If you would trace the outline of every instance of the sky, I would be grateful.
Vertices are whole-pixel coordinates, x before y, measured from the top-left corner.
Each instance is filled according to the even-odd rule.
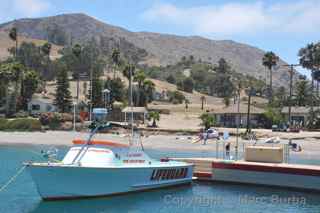
[[[317,42],[320,38],[320,0],[262,0],[258,1],[252,0],[142,0],[30,0],[1,0],[0,11],[0,23],[13,20],[13,19],[39,17],[56,15],[66,13],[84,13],[107,23],[125,28],[131,31],[144,31],[164,33],[180,35],[196,35],[217,40],[232,40],[254,46],[262,49],[266,51],[273,51],[288,63],[298,63],[298,58],[297,54],[299,49],[311,42]],[[306,70],[299,68],[298,70],[304,74],[309,74]]]

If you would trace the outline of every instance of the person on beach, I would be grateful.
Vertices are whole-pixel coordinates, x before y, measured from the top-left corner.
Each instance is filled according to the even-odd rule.
[[[229,141],[225,146],[226,156],[227,159],[230,159],[230,145],[231,145]]]
[[[203,145],[206,145],[207,143],[208,138],[208,134],[207,131],[205,135],[204,133],[203,141]]]

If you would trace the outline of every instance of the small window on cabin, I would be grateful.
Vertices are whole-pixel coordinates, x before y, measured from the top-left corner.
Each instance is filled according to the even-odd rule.
[[[32,106],[32,110],[36,110],[34,111],[39,110],[40,110],[40,105],[36,104],[33,104]]]

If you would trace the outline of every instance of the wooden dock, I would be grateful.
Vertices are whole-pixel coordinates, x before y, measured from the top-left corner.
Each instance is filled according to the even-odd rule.
[[[198,180],[213,181],[254,184],[276,186],[290,188],[295,188],[307,190],[315,190],[320,191],[320,166],[295,164],[279,163],[250,162],[241,160],[238,161],[218,159],[214,158],[170,158],[170,160],[182,161],[192,163],[194,164],[194,177],[198,177]]]

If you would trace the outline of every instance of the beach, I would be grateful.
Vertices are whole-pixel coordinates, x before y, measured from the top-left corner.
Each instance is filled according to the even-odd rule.
[[[173,151],[175,150],[181,152],[203,152],[212,153],[212,157],[216,154],[217,140],[208,140],[207,145],[202,145],[203,141],[195,142],[198,137],[196,135],[180,134],[163,134],[160,132],[145,132],[141,138],[142,143],[144,148],[149,149],[169,150]],[[31,145],[35,146],[39,145],[67,146],[71,146],[74,139],[86,139],[89,133],[85,132],[61,131],[47,131],[45,132],[0,132],[0,145]],[[284,133],[272,132],[268,130],[264,130],[265,132],[264,136],[273,137],[279,136],[281,143],[288,143],[289,138],[293,139],[293,142],[296,143],[302,147],[302,152],[290,152],[295,155],[316,160],[320,159],[319,155],[320,151],[320,142],[318,138],[319,132]],[[117,134],[116,133],[101,134],[97,134],[96,139],[106,140],[124,144],[128,144],[128,136],[125,132]],[[253,141],[243,140],[239,137],[239,152],[243,151],[243,144],[253,144]],[[231,136],[227,141],[231,143],[231,151],[235,150],[236,138],[235,136]],[[268,137],[260,137],[257,142],[267,146],[268,144],[262,142]],[[219,140],[219,149],[222,150],[223,140]]]

